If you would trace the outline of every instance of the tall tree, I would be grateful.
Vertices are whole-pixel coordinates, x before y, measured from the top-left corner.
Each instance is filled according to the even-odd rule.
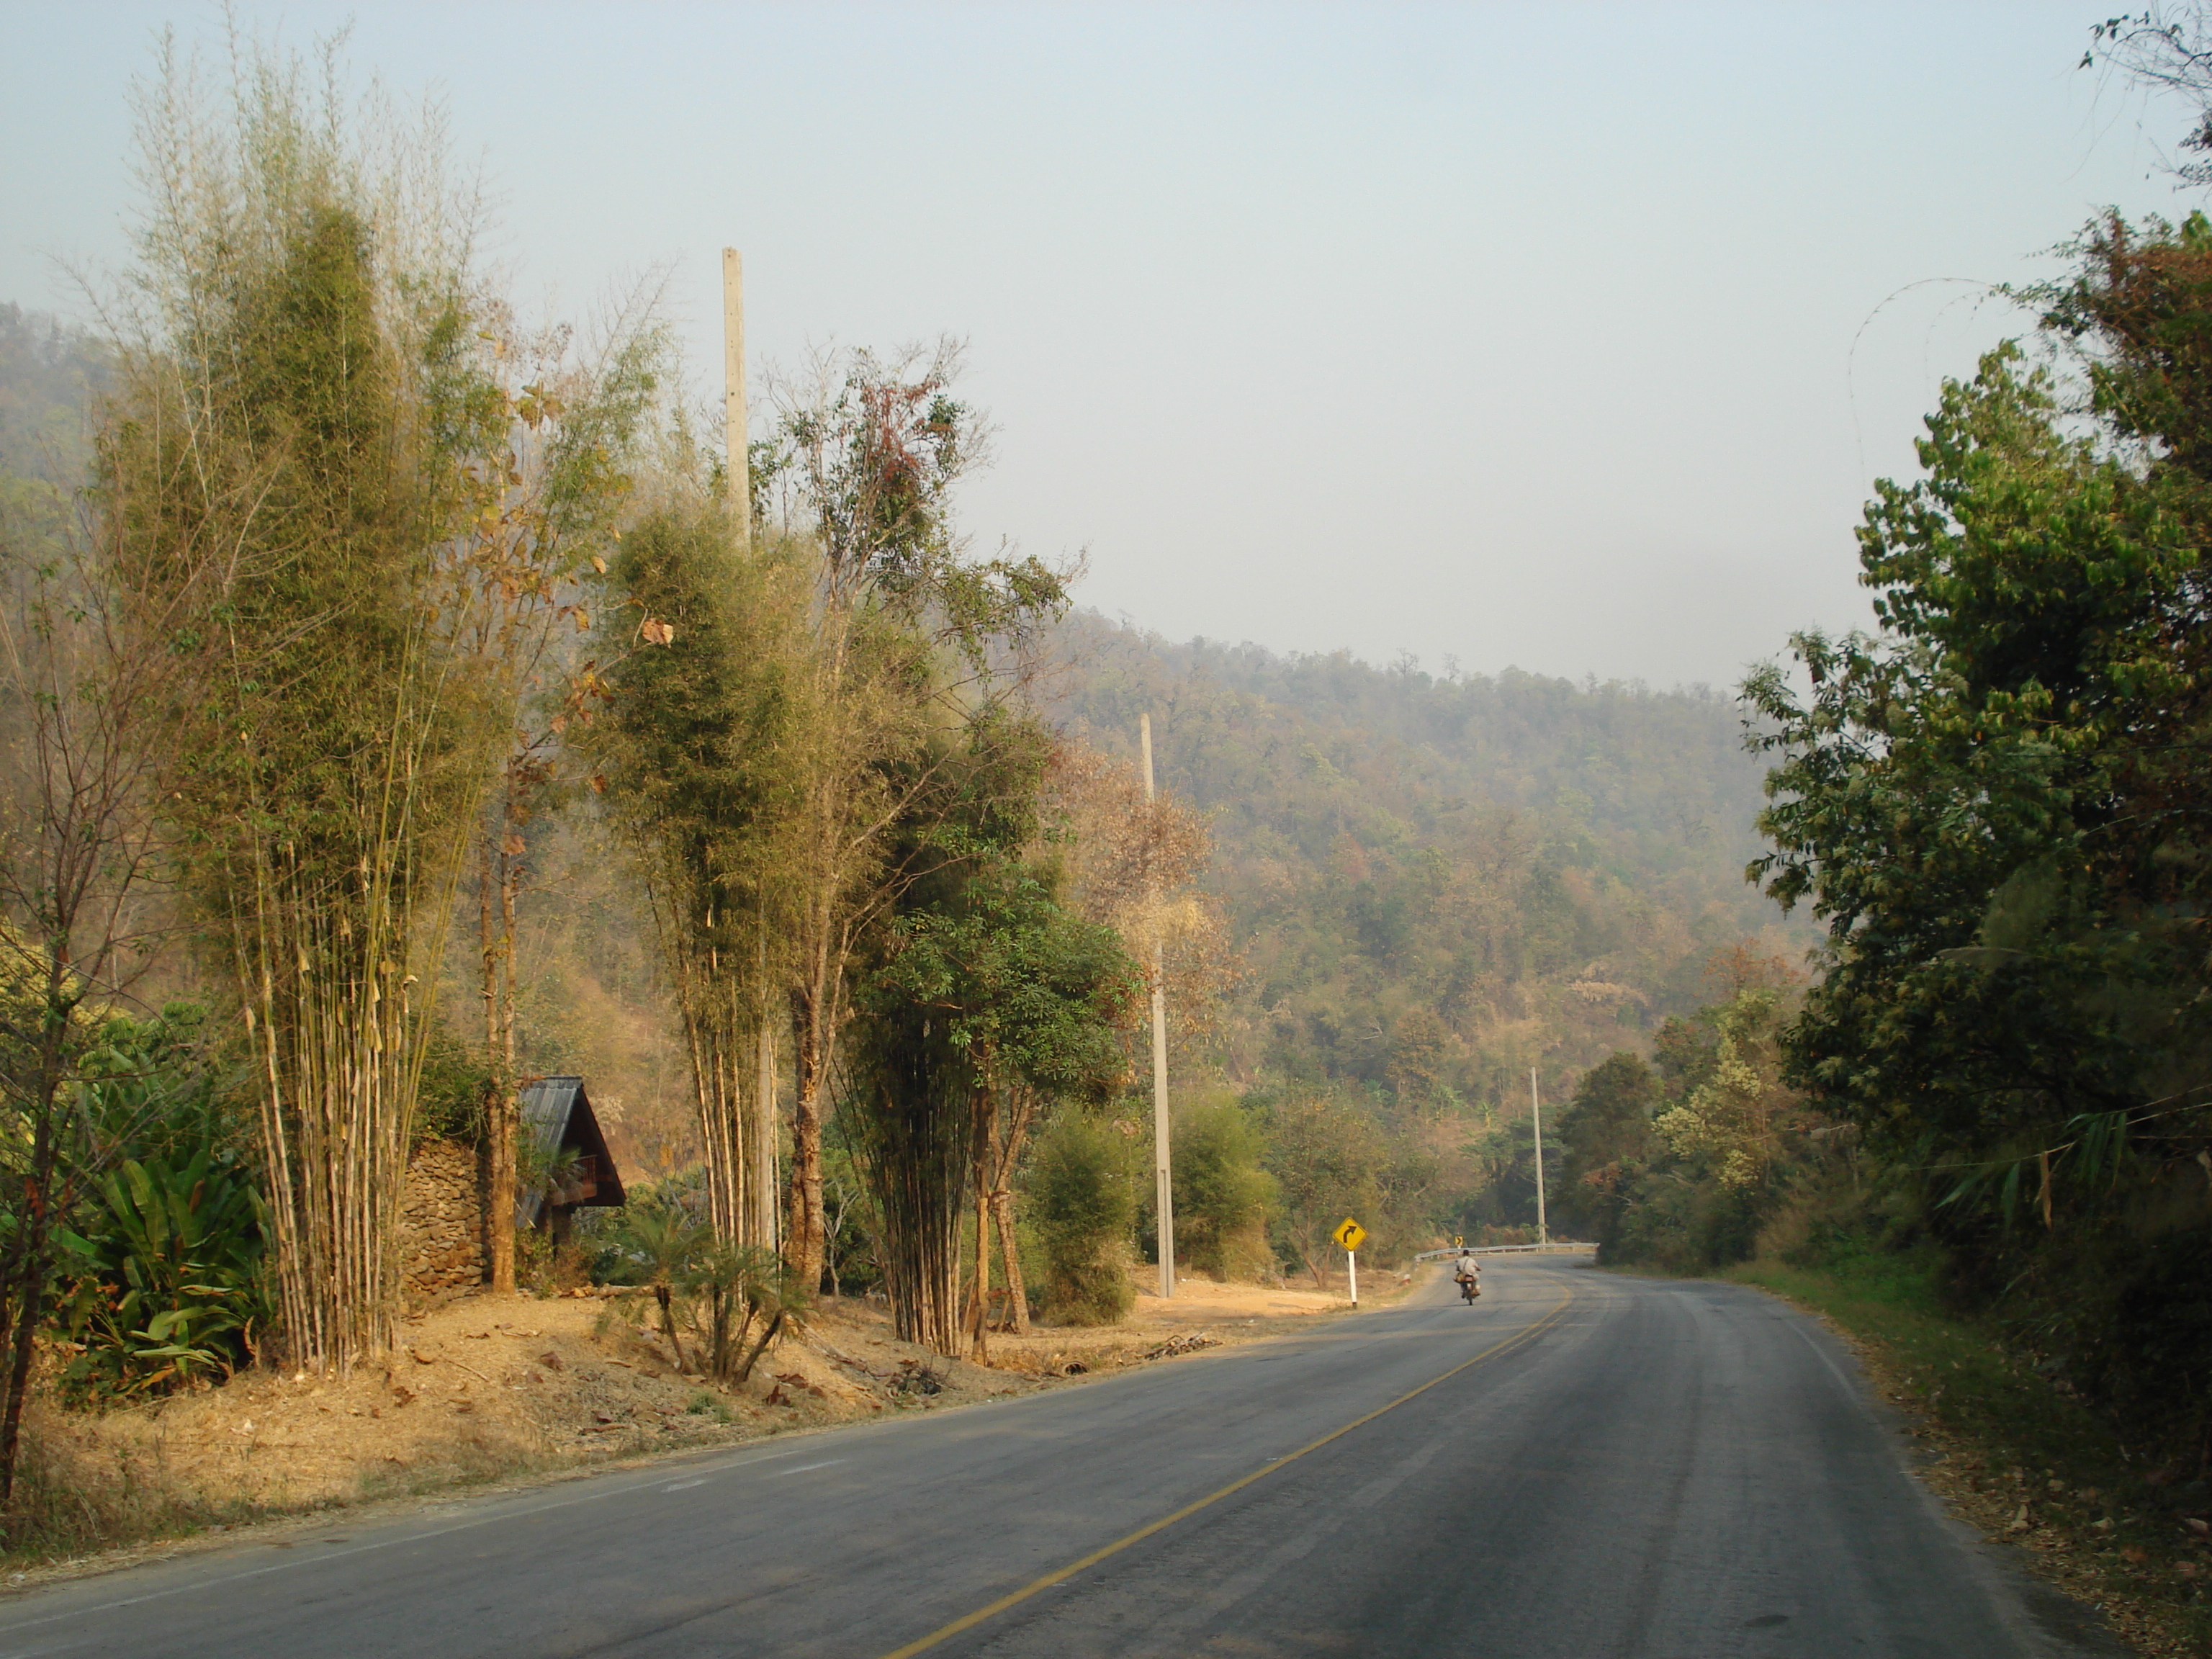
[[[1766,727],[1755,741],[1779,757],[1762,823],[1776,848],[1751,867],[1784,905],[1807,901],[1828,928],[1830,961],[1792,1034],[1797,1076],[1833,1104],[1907,1136],[1929,1130],[1980,1157],[2008,1146],[2034,1157],[2056,1146],[2075,1115],[2133,1110],[2192,1079],[2152,1057],[2177,1039],[2191,1050],[2190,927],[2157,914],[2162,879],[2143,838],[2180,852],[2192,835],[2190,822],[2141,797],[2135,784],[2161,745],[2142,744],[2191,686],[2172,645],[2187,635],[2196,555],[2156,483],[2091,440],[2063,434],[2048,372],[2021,373],[2015,348],[1991,354],[1972,385],[1949,384],[1920,450],[1929,477],[1910,488],[1882,483],[1860,538],[1883,636],[1796,641],[1813,695],[1802,702],[1778,668],[1755,674],[1747,690]]]
[[[1096,1103],[1110,1097],[1128,1072],[1121,1035],[1134,1024],[1143,994],[1141,973],[1111,931],[1064,908],[1054,891],[1058,871],[1023,856],[1035,829],[1035,793],[1045,745],[1039,736],[1027,747],[997,738],[983,745],[1005,756],[969,772],[974,806],[931,826],[960,858],[910,889],[888,939],[885,960],[867,977],[858,1107],[878,1191],[896,1317],[910,1297],[916,1340],[952,1341],[958,1276],[947,1255],[958,1227],[958,1191],[964,1176],[974,1221],[971,1291],[957,1340],[969,1354],[985,1353],[994,1226],[1015,1324],[1026,1322],[1026,1298],[1014,1236],[1013,1171],[1042,1105]],[[926,1094],[911,1086],[927,1075]]]
[[[527,828],[562,794],[576,746],[563,741],[569,726],[590,716],[599,685],[598,660],[580,659],[575,643],[592,629],[591,592],[616,543],[615,517],[628,502],[642,448],[658,432],[662,387],[672,383],[669,337],[655,320],[648,291],[641,289],[605,321],[592,348],[580,351],[570,327],[521,330],[505,305],[487,306],[478,338],[486,343],[482,417],[495,445],[464,469],[471,495],[456,554],[477,598],[457,642],[507,730],[496,782],[476,838],[479,984],[486,1065],[485,1131],[489,1150],[487,1231],[492,1287],[514,1288],[517,1138],[520,1094],[516,1048],[516,905],[529,877]]]
[[[208,961],[233,983],[253,1054],[281,1340],[292,1364],[342,1366],[389,1343],[396,1291],[393,1235],[421,1060],[422,1020],[463,849],[498,747],[501,712],[463,648],[484,598],[467,558],[480,470],[503,451],[511,421],[478,350],[479,298],[468,270],[469,211],[440,184],[434,137],[351,118],[331,92],[311,97],[307,65],[240,48],[230,114],[213,117],[173,58],[141,100],[142,153],[149,191],[135,276],[140,302],[125,324],[98,492],[105,551],[131,616],[172,654],[176,690],[161,735],[161,800],[184,847],[181,869]]]
[[[2081,1385],[2129,1404],[2160,1431],[2202,1435],[2212,1372],[2212,1322],[2194,1310],[2212,1254],[2212,1230],[2172,1223],[2156,1195],[2197,1189],[2212,1144],[2212,1026],[2202,935],[2208,890],[2203,481],[2194,410],[2209,407],[2197,354],[2212,289],[2212,228],[2199,221],[2141,240],[2109,223],[2093,235],[2084,272],[2051,313],[2093,356],[2091,421],[2065,419],[2049,371],[2024,372],[2016,349],[1991,353],[1971,385],[1949,384],[1920,450],[1928,477],[1911,487],[1881,483],[1860,538],[1881,636],[1797,640],[1809,698],[1771,668],[1747,686],[1777,764],[1763,823],[1776,848],[1752,867],[1779,899],[1808,903],[1827,927],[1826,963],[1788,1038],[1791,1079],[1928,1173],[1936,1187],[1928,1220],[1949,1243],[1958,1283],[2023,1301],[2046,1342],[2071,1352]]]
[[[789,971],[790,849],[805,798],[789,761],[802,714],[791,689],[804,668],[807,599],[803,552],[774,536],[741,544],[726,505],[702,477],[665,482],[663,501],[623,538],[600,622],[605,714],[594,731],[605,810],[638,857],[685,1039],[708,1169],[708,1221],[726,1245],[773,1245],[774,1102],[757,1061]]]
[[[1565,1220],[1592,1231],[1601,1247],[1612,1242],[1628,1186],[1652,1150],[1651,1119],[1660,1098],[1659,1080],[1642,1058],[1632,1053],[1618,1051],[1584,1076],[1560,1122],[1558,1134],[1564,1148],[1558,1206]]]
[[[995,730],[987,718],[1018,686],[1029,636],[1066,607],[1066,575],[1030,557],[971,558],[951,520],[951,492],[961,476],[983,458],[986,429],[976,412],[953,396],[958,352],[949,343],[886,359],[862,351],[824,359],[805,384],[780,386],[775,436],[758,449],[757,486],[789,532],[805,538],[813,559],[811,623],[804,675],[793,690],[805,706],[785,760],[803,793],[787,855],[793,885],[790,997],[794,1079],[785,1248],[801,1283],[817,1283],[823,1263],[821,1134],[841,1036],[851,1012],[850,971],[910,884],[935,866],[940,849],[915,827],[937,801],[957,798],[940,773],[969,746],[933,741],[946,729]]]

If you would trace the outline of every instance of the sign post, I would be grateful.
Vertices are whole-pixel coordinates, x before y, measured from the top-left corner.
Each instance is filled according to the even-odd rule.
[[[1356,1249],[1367,1236],[1366,1231],[1353,1218],[1347,1217],[1333,1232],[1332,1238],[1346,1251],[1348,1266],[1348,1289],[1352,1305],[1358,1306]]]

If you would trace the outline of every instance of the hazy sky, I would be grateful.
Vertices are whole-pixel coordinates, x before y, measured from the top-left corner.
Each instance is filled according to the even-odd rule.
[[[882,346],[951,331],[970,342],[969,392],[1000,424],[998,465],[964,495],[969,529],[1050,556],[1089,549],[1085,602],[1163,632],[1444,665],[1728,684],[1800,626],[1863,621],[1851,530],[1872,478],[1911,470],[1911,441],[1940,383],[2024,320],[1977,285],[2030,278],[2097,207],[2185,211],[2157,163],[2185,119],[2074,69],[2108,0],[1973,5],[1178,5],[289,4],[240,0],[243,20],[298,46],[353,17],[352,62],[403,90],[443,92],[459,145],[495,182],[518,291],[568,307],[660,264],[703,392],[719,374],[719,247],[744,249],[755,369],[830,340]],[[208,6],[0,2],[0,299],[74,309],[55,259],[118,261],[131,200],[125,94],[163,24],[214,46],[221,15]]]

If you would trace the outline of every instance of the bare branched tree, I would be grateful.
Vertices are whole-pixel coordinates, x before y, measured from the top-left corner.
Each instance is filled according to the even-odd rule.
[[[657,283],[645,283],[613,310],[585,350],[567,326],[523,331],[505,305],[488,305],[478,337],[489,348],[483,370],[488,446],[463,468],[472,498],[453,550],[458,573],[475,590],[456,648],[471,658],[506,730],[499,774],[476,839],[477,955],[487,1080],[484,1119],[490,1176],[486,1202],[490,1282],[495,1290],[514,1290],[520,1084],[516,1041],[516,905],[530,878],[527,829],[578,777],[569,727],[589,720],[598,701],[601,661],[577,648],[592,632],[592,592],[618,538],[613,521],[629,497],[639,449],[653,432],[671,373],[672,342],[657,319]]]
[[[158,727],[174,690],[172,656],[122,620],[102,573],[83,557],[84,542],[29,546],[0,520],[0,1157],[12,1225],[0,1255],[0,1308],[4,1308],[5,1370],[0,1379],[0,1507],[11,1495],[37,1333],[47,1310],[57,1224],[92,1168],[91,1150],[76,1131],[74,1094],[106,1011],[116,1006],[159,940],[163,915],[153,880],[161,855],[155,815]]]
[[[2183,150],[2212,157],[2212,7],[2199,0],[2186,4],[2153,6],[2140,13],[2118,15],[2094,24],[2080,67],[2112,71],[2146,90],[2179,97],[2197,112],[2193,126],[2181,142]],[[2212,185],[2212,160],[2173,162],[2172,172],[2185,185],[2199,187]]]

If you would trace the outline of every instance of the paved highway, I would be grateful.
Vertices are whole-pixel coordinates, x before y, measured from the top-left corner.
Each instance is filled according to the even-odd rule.
[[[1474,1310],[1439,1280],[1406,1304],[1263,1344],[1211,1352],[1037,1396],[675,1458],[588,1480],[256,1540],[35,1591],[0,1605],[0,1656],[283,1656],[285,1659],[483,1656],[766,1656],[872,1659],[1218,1655],[1375,1659],[1928,1656],[1929,1659],[2116,1651],[1948,1520],[1906,1472],[1904,1445],[1879,1419],[1846,1356],[1817,1325],[1742,1287],[1617,1278],[1554,1257],[1493,1260]]]

